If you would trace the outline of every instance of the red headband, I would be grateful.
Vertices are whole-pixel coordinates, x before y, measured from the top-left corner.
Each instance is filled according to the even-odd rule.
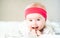
[[[45,19],[46,21],[47,17],[47,14],[45,13],[47,13],[44,9],[35,7],[31,7],[33,8],[29,8],[25,10],[25,17],[29,14],[33,13],[37,13],[42,15]]]

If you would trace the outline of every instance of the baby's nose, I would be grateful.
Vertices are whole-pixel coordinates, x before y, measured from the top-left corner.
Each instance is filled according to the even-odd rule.
[[[37,21],[33,21],[32,29],[37,29],[38,27],[37,23],[35,22]]]

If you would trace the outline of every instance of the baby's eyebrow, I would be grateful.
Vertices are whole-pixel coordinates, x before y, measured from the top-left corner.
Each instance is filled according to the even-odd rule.
[[[37,17],[40,18],[42,17]]]
[[[30,19],[34,19],[32,18],[27,18]]]
[[[35,19],[41,18],[42,17],[36,17]],[[30,21],[30,19],[34,19],[35,18],[28,18]]]

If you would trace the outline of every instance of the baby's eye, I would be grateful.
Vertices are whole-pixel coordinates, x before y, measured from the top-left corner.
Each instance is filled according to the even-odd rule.
[[[32,22],[32,20],[28,20],[31,22]]]
[[[40,21],[40,19],[37,19],[37,21]]]

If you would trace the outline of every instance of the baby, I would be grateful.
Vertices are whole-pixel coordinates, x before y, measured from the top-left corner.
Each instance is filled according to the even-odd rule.
[[[27,22],[26,27],[27,25],[29,32],[30,30],[30,33],[37,36],[38,37],[45,34],[54,34],[54,33],[51,27],[46,24],[47,18],[47,12],[45,6],[41,4],[37,3],[33,3],[27,7],[24,11],[25,22],[26,20]]]

